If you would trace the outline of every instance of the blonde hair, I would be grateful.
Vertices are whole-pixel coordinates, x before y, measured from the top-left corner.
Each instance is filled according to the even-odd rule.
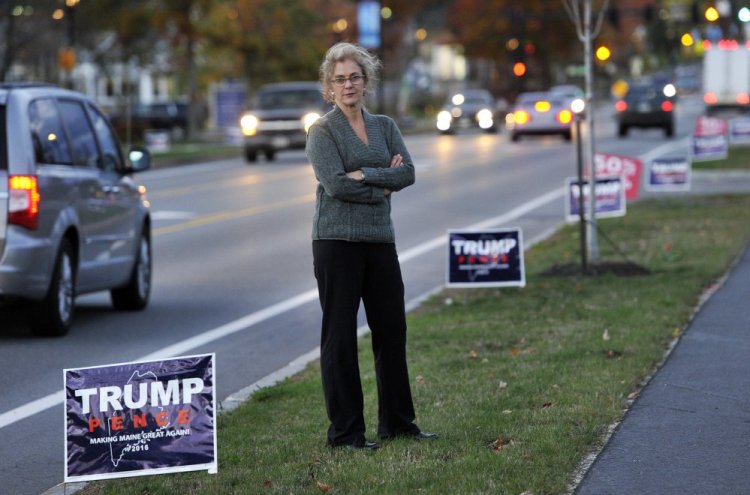
[[[328,50],[320,67],[319,73],[321,86],[321,92],[324,100],[330,103],[335,103],[332,94],[333,87],[332,82],[333,74],[336,64],[345,60],[351,60],[359,65],[365,78],[365,96],[369,96],[370,93],[374,91],[378,82],[377,72],[381,66],[381,61],[361,46],[346,42],[341,42],[334,45]]]

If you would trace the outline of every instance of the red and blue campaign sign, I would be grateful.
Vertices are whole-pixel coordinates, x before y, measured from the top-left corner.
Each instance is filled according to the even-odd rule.
[[[597,178],[595,190],[596,196],[595,208],[597,218],[625,216],[626,212],[626,196],[621,177],[608,177],[606,178]],[[573,177],[567,179],[566,186],[566,221],[575,221],[580,219],[580,202],[581,188],[577,178]],[[590,183],[588,179],[583,180],[583,196],[585,217],[589,217],[589,211]]]
[[[624,187],[626,200],[636,200],[639,195],[640,184],[642,171],[642,162],[637,158],[609,153],[595,152],[594,158],[596,177],[620,177]]]
[[[65,400],[65,482],[71,482],[198,470],[217,471],[216,421],[214,353],[155,361],[128,363],[64,370]]]
[[[521,229],[494,229],[481,231],[448,230],[448,250],[447,287],[480,287],[525,286],[522,234]]]
[[[728,124],[726,120],[720,118],[703,116],[699,116],[696,120],[695,130],[692,145],[692,157],[693,161],[724,159],[728,156],[729,141],[728,136]]]
[[[652,160],[649,165],[649,174],[646,186],[649,191],[686,191],[690,189],[691,173],[691,163],[689,159],[684,157],[677,157],[675,158],[661,158]]]
[[[729,120],[729,140],[731,145],[745,145],[750,144],[750,118],[746,117],[740,117]]]

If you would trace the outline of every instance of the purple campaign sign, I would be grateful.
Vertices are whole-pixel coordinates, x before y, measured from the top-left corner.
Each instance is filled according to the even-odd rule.
[[[446,275],[448,287],[482,287],[525,286],[525,277],[523,255],[522,234],[520,229],[494,229],[482,231],[463,231],[453,230],[448,232],[448,265]]]
[[[596,216],[603,218],[624,216],[626,212],[626,196],[621,177],[610,177],[606,178],[597,178],[595,190],[596,196]],[[573,177],[567,179],[566,188],[566,221],[577,221],[580,217],[580,192],[581,188],[577,178]],[[587,218],[589,217],[589,207],[590,188],[588,179],[584,179],[583,185],[584,203],[584,211]]]
[[[214,354],[208,354],[155,361],[127,363],[86,368],[64,370],[65,395],[65,482],[70,482],[185,471],[204,470],[215,473],[217,469],[216,422]]]
[[[661,158],[652,160],[649,164],[648,179],[646,188],[651,191],[685,191],[690,189],[691,173],[691,164],[689,159],[681,157],[675,158]]]

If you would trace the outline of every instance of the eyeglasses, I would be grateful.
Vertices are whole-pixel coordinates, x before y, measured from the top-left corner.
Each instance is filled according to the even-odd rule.
[[[332,82],[337,86],[343,87],[348,80],[353,85],[357,85],[364,81],[365,77],[364,75],[357,74],[353,74],[347,78],[340,76],[333,78]]]

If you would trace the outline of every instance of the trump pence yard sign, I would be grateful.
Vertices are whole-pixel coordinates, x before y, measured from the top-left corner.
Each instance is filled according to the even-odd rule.
[[[525,278],[521,229],[497,229],[477,231],[448,230],[447,277],[447,287],[482,287],[525,286]]]
[[[155,361],[129,363],[64,370],[65,400],[65,482],[72,482],[186,471],[207,470],[215,474],[217,467],[214,353]]]

